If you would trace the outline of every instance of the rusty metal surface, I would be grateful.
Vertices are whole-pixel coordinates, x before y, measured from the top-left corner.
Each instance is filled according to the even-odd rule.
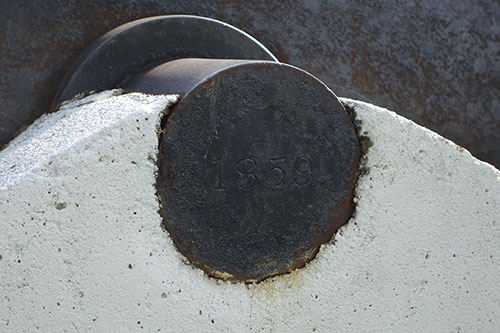
[[[356,133],[349,115],[333,93],[322,83],[308,73],[288,65],[267,61],[243,61],[200,59],[179,59],[150,71],[154,74],[182,78],[177,90],[184,96],[172,109],[164,126],[164,133],[160,140],[159,167],[157,185],[164,225],[179,250],[194,264],[212,276],[231,281],[255,282],[302,267],[315,256],[320,245],[328,241],[335,232],[350,219],[353,209],[353,194],[360,152]],[[150,92],[151,87],[157,89],[158,79],[146,72],[133,85],[135,90]],[[211,68],[215,71],[207,77],[206,68]]]
[[[496,0],[396,0],[380,2],[368,0],[346,1],[225,1],[105,0],[18,1],[0,0],[0,143],[5,143],[17,131],[30,123],[41,114],[47,111],[59,83],[70,66],[90,43],[116,26],[143,17],[170,14],[190,14],[210,17],[227,22],[253,35],[273,52],[280,60],[302,68],[316,75],[340,96],[348,96],[368,101],[392,109],[449,138],[470,150],[476,156],[500,167],[500,3]]]

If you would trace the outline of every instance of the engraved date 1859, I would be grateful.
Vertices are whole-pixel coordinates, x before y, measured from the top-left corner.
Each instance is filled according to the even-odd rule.
[[[310,158],[304,154],[293,159],[287,159],[286,157],[268,158],[267,161],[257,161],[256,159],[249,157],[242,158],[235,162],[232,166],[226,169],[223,160],[216,159],[212,162],[216,168],[216,178],[214,182],[214,188],[217,190],[227,190],[229,187],[236,186],[243,190],[251,190],[260,186],[264,186],[268,188],[280,188],[290,185],[301,187],[308,185],[311,181],[312,175],[312,163]],[[233,173],[232,175],[227,173]]]

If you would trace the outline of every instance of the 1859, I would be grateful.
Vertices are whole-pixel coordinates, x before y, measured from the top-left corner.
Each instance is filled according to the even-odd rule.
[[[283,157],[268,158],[267,161],[259,161],[251,157],[241,158],[228,167],[223,160],[216,159],[212,162],[216,169],[216,178],[214,182],[214,188],[217,190],[226,190],[230,187],[236,186],[243,190],[251,190],[260,186],[264,186],[268,188],[280,188],[291,185],[301,187],[308,185],[311,181],[312,175],[312,163],[310,158],[306,155],[303,155],[290,159]]]

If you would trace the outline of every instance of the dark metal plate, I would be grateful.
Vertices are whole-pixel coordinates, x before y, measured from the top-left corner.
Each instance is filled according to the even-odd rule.
[[[231,24],[249,33],[269,48],[280,60],[302,68],[315,75],[339,95],[366,100],[393,110],[451,139],[468,149],[476,156],[500,167],[500,47],[500,4],[498,0],[464,0],[310,1],[285,0],[281,1],[147,0],[73,0],[27,1],[0,0],[0,144],[6,143],[19,130],[47,111],[59,84],[65,73],[89,44],[113,28],[136,19],[150,16],[182,13],[211,17]]]
[[[253,282],[301,267],[314,257],[320,245],[329,240],[334,232],[348,221],[352,213],[353,205],[352,199],[359,155],[359,148],[356,134],[348,114],[332,92],[316,78],[292,66],[269,62],[255,62],[234,65],[211,76],[188,93],[174,108],[166,123],[165,132],[160,144],[158,187],[162,205],[161,213],[166,227],[178,248],[191,262],[211,275],[227,280]]]

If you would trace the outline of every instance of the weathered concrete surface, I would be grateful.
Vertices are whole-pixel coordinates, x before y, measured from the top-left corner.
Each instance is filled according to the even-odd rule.
[[[174,97],[149,97],[133,94],[106,98],[78,107],[72,105],[39,121],[0,154],[0,331],[140,331],[275,331],[395,331],[497,331],[500,326],[500,263],[500,172],[444,138],[389,111],[367,104],[346,100],[356,111],[361,133],[369,136],[373,145],[368,151],[364,165],[367,172],[358,182],[356,215],[320,252],[314,260],[304,268],[256,285],[232,284],[209,278],[200,270],[191,266],[175,249],[168,235],[161,228],[154,185],[156,168],[157,129],[161,112]],[[67,144],[50,145],[52,134],[67,139]],[[30,155],[40,150],[35,160],[24,162]]]

